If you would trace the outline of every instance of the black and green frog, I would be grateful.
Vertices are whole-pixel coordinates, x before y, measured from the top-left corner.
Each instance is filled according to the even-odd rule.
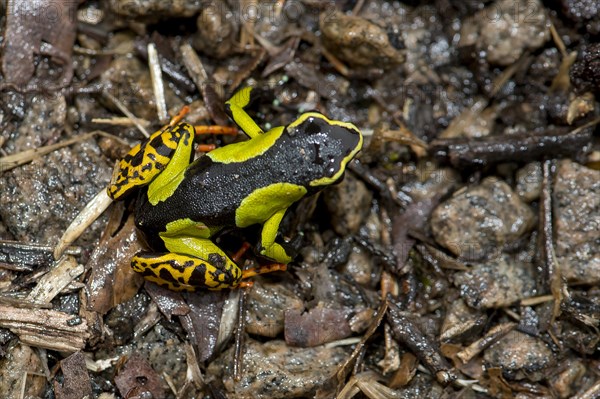
[[[133,148],[120,162],[108,188],[108,195],[117,201],[138,190],[135,220],[152,250],[161,252],[139,252],[132,260],[133,269],[143,274],[146,279],[175,291],[203,289],[217,290],[239,286],[247,278],[256,274],[256,270],[242,271],[230,257],[210,239],[224,228],[245,228],[252,225],[262,225],[260,245],[258,249],[261,255],[283,265],[291,262],[291,257],[285,247],[276,241],[280,222],[291,205],[302,198],[314,194],[341,179],[348,163],[362,147],[363,138],[359,130],[351,123],[332,120],[317,112],[305,113],[288,125],[263,131],[244,109],[250,102],[254,93],[252,88],[244,88],[236,93],[226,104],[228,114],[250,139],[218,148],[194,160],[194,127],[186,123],[179,123],[156,132],[147,140]]]

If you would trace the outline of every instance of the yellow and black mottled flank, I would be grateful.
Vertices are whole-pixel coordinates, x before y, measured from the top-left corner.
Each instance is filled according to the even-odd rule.
[[[242,272],[235,264],[228,262],[219,254],[210,254],[207,261],[199,258],[173,253],[155,253],[143,252],[135,255],[132,259],[131,265],[135,271],[142,274],[145,279],[174,291],[194,291],[198,288],[204,288],[212,290],[237,287],[242,279]]]
[[[136,188],[142,186],[149,184],[159,173],[161,173],[169,162],[180,141],[187,145],[194,136],[194,128],[190,125],[186,123],[181,123],[173,127],[168,127],[152,134],[149,139],[131,149],[127,155],[119,162],[117,174],[113,177],[108,189],[108,193],[109,197],[115,200],[123,197]]]

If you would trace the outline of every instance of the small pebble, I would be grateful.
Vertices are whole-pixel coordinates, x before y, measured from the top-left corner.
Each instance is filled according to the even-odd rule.
[[[533,51],[541,47],[546,41],[550,39],[549,22],[542,4],[539,0],[498,0],[477,13],[463,25],[461,32],[461,40],[458,46],[475,46],[477,53],[485,57],[489,63],[500,65],[510,65],[517,61],[521,55],[528,51]]]
[[[459,288],[461,296],[468,305],[474,308],[480,309],[499,308],[510,305],[522,299],[536,295],[536,287],[534,277],[533,268],[531,264],[519,262],[515,257],[507,254],[503,254],[497,258],[487,262],[474,264],[470,270],[465,272],[459,272],[454,275],[454,284]]]
[[[346,15],[339,11],[326,11],[321,16],[319,26],[321,30],[323,42],[329,51],[342,60],[353,66],[372,67],[383,67],[402,63],[405,57],[401,52],[392,46],[385,30],[369,20],[356,16]]]
[[[555,364],[555,356],[548,346],[541,340],[517,331],[511,331],[505,336],[485,351],[484,358],[487,367],[500,368],[505,378],[512,380],[516,380],[527,379],[531,381],[538,381],[547,377],[547,369]]]
[[[467,260],[480,260],[492,258],[500,251],[505,244],[513,242],[521,237],[535,225],[536,216],[533,212],[512,190],[508,184],[495,178],[490,177],[485,179],[478,185],[459,192],[453,197],[439,205],[433,212],[431,219],[432,231],[436,241],[457,256]]]

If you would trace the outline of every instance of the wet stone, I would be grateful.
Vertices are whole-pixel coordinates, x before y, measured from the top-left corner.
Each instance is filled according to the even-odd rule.
[[[104,86],[109,88],[110,93],[125,105],[125,107],[137,117],[153,122],[157,119],[156,103],[150,74],[147,66],[138,59],[130,56],[119,56],[114,59],[110,66],[101,76],[101,81]],[[184,104],[173,92],[168,85],[165,88],[165,97],[168,109],[178,109]],[[116,112],[120,112],[113,103],[103,98],[103,103],[108,107],[115,110]]]
[[[455,255],[463,259],[472,261],[489,259],[502,250],[503,246],[517,240],[533,227],[535,223],[535,213],[525,204],[518,197],[506,183],[495,178],[490,177],[482,181],[480,185],[470,187],[441,204],[434,210],[431,220],[432,231],[436,241]]]
[[[593,91],[597,93],[600,92],[600,43],[593,43],[583,47],[576,61],[571,68],[570,73],[570,77],[573,85],[578,92]]]
[[[55,151],[24,165],[4,173],[0,178],[0,217],[17,240],[50,244],[55,244],[66,228],[89,200],[108,184],[111,174],[111,168],[105,161],[94,139],[90,139],[81,143]],[[79,243],[85,243],[96,240],[104,224],[101,220],[97,220],[81,237]]]
[[[369,213],[373,196],[371,191],[367,189],[364,183],[351,175],[348,172],[341,183],[330,187],[322,193],[332,219],[331,223],[335,232],[342,236],[357,234]]]
[[[201,10],[204,2],[197,0],[109,0],[110,9],[117,14],[128,17],[139,18],[146,17],[153,20],[160,17],[164,18],[171,17],[191,17]]]
[[[516,380],[527,379],[531,381],[539,381],[547,376],[546,370],[555,364],[555,360],[553,353],[547,345],[541,340],[517,331],[511,331],[504,337],[487,349],[484,354],[484,359],[488,368],[501,368],[506,379]]]
[[[535,288],[534,271],[531,264],[519,262],[516,257],[506,254],[502,254],[489,262],[473,264],[470,271],[456,273],[454,277],[454,283],[460,290],[460,295],[469,306],[480,309],[498,308],[512,304],[521,299],[535,295]]]
[[[529,203],[538,199],[539,198],[542,186],[542,170],[540,162],[532,162],[519,169],[516,173],[516,191],[519,197],[524,201]]]
[[[600,33],[600,3],[596,0],[561,0],[562,9],[567,18],[581,25],[591,34],[596,34]]]
[[[324,44],[331,52],[342,60],[353,66],[372,67],[384,67],[402,63],[405,57],[390,43],[386,30],[364,18],[345,14],[340,11],[327,11],[321,14],[319,27],[321,31]]]
[[[322,388],[325,383],[334,376],[339,366],[349,354],[341,347],[329,348],[324,347],[308,348],[292,348],[287,346],[284,341],[276,340],[262,343],[249,339],[245,344],[243,367],[240,381],[233,380],[233,358],[234,348],[228,349],[209,365],[206,375],[210,375],[222,378],[225,388],[230,392],[236,392],[233,397],[240,398],[271,399],[281,399],[307,397],[313,397],[317,389]]]
[[[247,298],[246,319],[246,332],[257,335],[268,337],[275,337],[283,332],[284,328],[284,315],[286,310],[291,309],[304,309],[303,301],[282,283],[269,283],[262,279],[254,279],[254,285]]]
[[[22,344],[16,344],[9,348],[0,361],[0,397],[5,398],[23,398],[40,397],[43,395],[45,382],[43,363],[38,349]],[[23,385],[23,378],[27,376],[27,384]]]
[[[34,149],[54,141],[59,137],[65,123],[67,111],[66,100],[64,96],[58,95],[51,97],[40,95],[36,95],[26,99],[26,104],[29,108],[24,116],[22,121],[16,131],[11,132],[10,136],[3,148],[9,153],[15,153],[26,150]]]
[[[550,37],[548,26],[549,22],[542,4],[539,0],[499,0],[490,5],[477,13],[462,26],[460,46],[474,46],[478,54],[484,54],[488,62],[499,65],[510,65],[517,61],[521,55],[527,51],[534,51],[543,45]]]
[[[554,212],[556,244],[555,248],[557,260],[562,272],[563,277],[572,283],[597,284],[600,280],[600,171],[593,170],[569,160],[559,162],[554,189]]]
[[[560,369],[563,370],[554,378],[549,381],[553,389],[558,395],[561,398],[568,398],[573,396],[573,395],[582,384],[581,378],[586,374],[586,367],[584,363],[576,359],[568,359],[562,362]]]
[[[181,341],[175,333],[166,328],[161,324],[157,324],[134,345],[133,353],[139,353],[143,358],[147,359],[153,369],[160,375],[168,374],[176,386],[181,386],[185,383],[187,366],[185,348]]]
[[[363,286],[368,287],[372,286],[377,283],[378,279],[374,272],[374,267],[371,256],[363,249],[360,247],[357,246],[353,247],[348,260],[341,270],[342,274],[350,276],[355,282]]]
[[[239,35],[239,27],[238,23],[239,19],[229,8],[225,2],[213,2],[203,10],[198,17],[197,22],[198,32],[194,35],[193,42],[194,48],[216,58],[224,58],[228,56],[236,50],[236,41]]]

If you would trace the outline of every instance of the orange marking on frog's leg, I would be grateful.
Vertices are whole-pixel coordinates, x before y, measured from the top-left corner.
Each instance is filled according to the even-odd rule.
[[[168,127],[172,127],[178,124],[190,111],[190,107],[186,105],[184,105],[177,115],[173,117],[169,123]]]
[[[212,151],[216,148],[216,145],[212,144],[201,144],[197,146],[196,151],[199,152],[204,152],[204,153]]]
[[[251,281],[241,281],[236,288],[248,288],[252,287],[254,283]]]
[[[239,262],[243,255],[247,252],[250,247],[250,245],[248,242],[244,242],[240,248],[231,258],[234,262],[239,263]]]
[[[263,274],[269,273],[277,271],[283,271],[287,270],[287,264],[275,263],[273,264],[265,265],[254,268],[250,268],[248,269],[242,270],[242,280],[258,275]]]
[[[240,131],[235,127],[226,126],[218,125],[194,125],[196,135],[207,134],[212,134],[233,135],[237,135]]]

